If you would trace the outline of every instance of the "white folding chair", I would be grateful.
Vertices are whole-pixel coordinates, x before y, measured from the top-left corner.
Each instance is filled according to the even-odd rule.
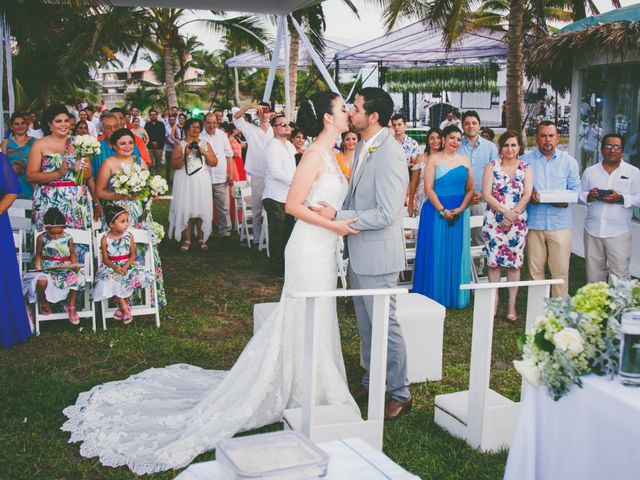
[[[480,258],[484,258],[486,255],[486,251],[484,245],[470,245],[470,264],[472,280],[473,283],[478,283],[480,278],[474,260]],[[484,216],[482,215],[475,215],[470,217],[470,229],[472,230],[475,228],[482,228],[483,224]]]
[[[342,289],[347,289],[347,280],[348,258],[344,258],[344,241],[343,237],[338,237],[337,243],[336,254],[336,258],[338,277],[340,281]]]
[[[33,201],[25,199],[16,199],[13,203],[9,209],[9,215],[18,217],[31,218],[31,213],[33,209]]]
[[[91,239],[91,231],[74,229],[67,228],[65,231],[70,234],[75,245],[86,245],[87,251],[84,258],[83,267],[80,272],[85,278],[86,284],[84,288],[83,303],[83,307],[77,309],[77,313],[80,318],[90,318],[92,323],[92,330],[96,332],[96,325],[95,310],[94,303],[90,300],[93,281],[93,247]],[[38,300],[35,306],[35,329],[36,335],[40,335],[39,323],[43,321],[60,320],[69,318],[68,312],[54,313],[43,315],[40,311],[40,305]],[[34,233],[34,252],[37,239],[40,233]]]
[[[22,216],[16,216],[10,215],[9,218],[12,230],[15,232],[21,232],[22,252],[21,265],[24,270],[31,262],[34,254],[31,251],[31,246],[33,243],[29,241],[32,231],[32,219]],[[19,209],[16,213],[20,213]]]
[[[17,260],[18,264],[20,277],[22,278],[23,269],[22,266],[22,230],[12,231],[13,239],[15,247]]]
[[[252,191],[250,186],[241,188],[240,200],[242,212],[242,217],[240,237],[240,241],[243,242],[246,240],[248,248],[249,246],[250,248],[253,240],[253,213],[251,207],[251,199]]]
[[[144,303],[141,305],[131,305],[131,312],[132,316],[154,315],[156,327],[160,327],[160,321],[157,290],[157,286],[155,280],[155,267],[152,250],[153,246],[150,236],[146,230],[130,228],[130,231],[135,241],[136,245],[141,244],[145,245],[144,263],[143,269],[151,273],[154,280],[152,283],[144,288]],[[106,322],[107,318],[114,318],[114,314],[117,309],[109,306],[109,299],[101,300],[101,307],[103,330],[107,329]],[[99,247],[101,239],[106,233],[102,232],[97,235],[95,240],[97,245],[96,252],[100,252]],[[98,263],[101,263],[101,252],[97,257]]]
[[[268,258],[270,258],[269,240],[268,223],[268,219],[266,211],[263,208],[262,213],[262,226],[259,240],[258,245],[258,251],[266,250]]]
[[[235,190],[244,188],[249,185],[249,181],[242,181],[238,182],[234,182],[232,189],[232,194],[234,199],[234,221],[236,232],[239,236],[241,233],[241,229],[240,212],[242,211],[241,202],[241,195],[237,195],[233,194]]]
[[[419,225],[419,218],[406,216],[402,218],[403,226],[402,224],[403,234],[403,248],[405,260],[405,266],[404,270],[400,275],[401,280],[398,284],[411,284],[412,282],[405,281],[405,272],[413,272],[416,254],[417,240],[417,233]]]

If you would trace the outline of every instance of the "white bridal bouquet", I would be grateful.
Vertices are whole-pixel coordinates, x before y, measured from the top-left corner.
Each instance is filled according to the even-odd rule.
[[[640,306],[640,284],[636,281],[626,281],[614,279],[612,286],[603,282],[588,284],[578,290],[573,297],[547,299],[545,312],[519,341],[523,354],[523,359],[514,361],[514,366],[527,382],[534,386],[545,385],[550,396],[557,400],[567,393],[573,384],[582,386],[581,377],[591,373],[613,376],[618,371],[620,341],[619,343],[620,320],[624,311]]]
[[[143,200],[150,196],[149,180],[150,172],[135,163],[130,165],[125,165],[121,171],[114,174],[114,179],[112,184],[115,192],[122,195],[134,196],[134,195]]]
[[[100,153],[101,149],[100,142],[94,137],[90,135],[77,135],[72,142],[76,153],[77,163],[78,166],[76,168],[77,172],[75,182],[78,186],[84,184],[84,171],[83,166],[85,161],[89,158]]]

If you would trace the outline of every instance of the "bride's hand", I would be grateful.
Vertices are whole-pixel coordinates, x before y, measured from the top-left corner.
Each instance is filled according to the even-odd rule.
[[[310,210],[314,211],[324,218],[329,220],[333,220],[336,215],[336,210],[330,205],[323,201],[319,201],[318,204],[322,206],[318,207],[310,206]]]
[[[350,225],[358,220],[358,217],[347,220],[338,220],[333,222],[332,226],[334,232],[340,236],[349,235],[354,235],[359,233],[361,231],[353,229]]]

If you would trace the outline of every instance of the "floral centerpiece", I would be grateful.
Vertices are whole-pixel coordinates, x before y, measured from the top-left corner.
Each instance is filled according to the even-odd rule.
[[[619,343],[620,319],[625,310],[640,306],[640,284],[636,281],[626,281],[614,279],[612,286],[603,282],[588,284],[578,290],[574,297],[547,299],[545,313],[536,320],[534,324],[519,341],[524,357],[513,362],[516,369],[532,386],[545,385],[550,396],[557,400],[567,393],[573,385],[582,386],[581,376],[593,373],[612,376],[617,373],[619,360]]]
[[[151,175],[149,171],[135,163],[130,165],[125,165],[121,171],[115,173],[112,185],[115,192],[119,194],[135,197],[143,201],[145,211],[142,218],[146,216],[151,207],[151,199],[168,191],[168,185],[165,179],[158,175]]]
[[[76,157],[78,160],[76,169],[77,173],[75,178],[75,182],[77,185],[81,185],[85,183],[84,174],[84,163],[89,158],[100,153],[101,149],[100,142],[94,137],[90,135],[77,135],[72,142],[76,153]]]

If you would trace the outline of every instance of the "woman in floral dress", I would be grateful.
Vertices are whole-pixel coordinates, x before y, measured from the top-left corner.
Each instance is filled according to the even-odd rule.
[[[128,129],[122,128],[113,133],[109,140],[116,153],[111,157],[105,159],[100,168],[96,180],[96,195],[107,204],[117,205],[127,210],[129,214],[129,225],[134,228],[150,231],[150,226],[153,221],[150,211],[146,210],[143,201],[134,196],[124,195],[115,192],[113,186],[114,174],[122,171],[124,166],[136,164],[147,171],[147,165],[140,158],[133,155],[135,142],[133,133]],[[166,305],[162,268],[159,254],[156,245],[152,250],[155,266],[155,276],[158,298],[158,305],[162,307]],[[142,263],[140,251],[137,259]]]
[[[43,115],[43,129],[47,135],[36,141],[31,149],[27,166],[27,182],[34,184],[32,221],[35,233],[44,230],[44,213],[52,207],[58,208],[64,214],[67,228],[84,229],[89,230],[91,226],[92,208],[92,200],[86,184],[76,185],[76,177],[78,169],[83,168],[85,180],[91,177],[91,162],[78,162],[69,135],[71,131],[68,112],[63,105],[55,105],[46,109]],[[82,263],[85,254],[78,249],[78,256]]]
[[[527,218],[526,207],[532,194],[533,180],[531,167],[518,158],[522,147],[522,142],[518,133],[508,129],[499,139],[500,160],[490,162],[485,169],[483,177],[483,198],[487,203],[482,232],[488,258],[488,277],[490,282],[500,282],[501,268],[507,268],[507,281],[519,281],[527,234]],[[506,319],[510,321],[517,321],[516,304],[517,287],[510,287]],[[498,298],[496,294],[496,309]]]

